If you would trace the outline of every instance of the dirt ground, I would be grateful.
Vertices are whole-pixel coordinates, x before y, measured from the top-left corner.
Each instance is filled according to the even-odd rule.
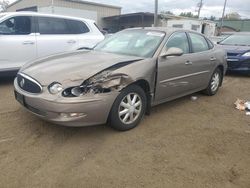
[[[198,101],[191,101],[189,96],[153,108],[151,116],[146,116],[138,128],[127,132],[117,132],[106,126],[101,126],[78,128],[71,128],[53,125],[43,121],[34,116],[21,107],[14,99],[13,92],[12,80],[1,81],[0,86],[0,187],[84,187],[134,187],[167,187],[172,188],[179,187],[192,188],[196,187],[227,188],[235,187],[250,188],[250,116],[246,116],[245,113],[235,110],[233,104],[237,97],[250,100],[250,77],[227,76],[225,80],[224,85],[216,96],[210,97],[198,94]]]

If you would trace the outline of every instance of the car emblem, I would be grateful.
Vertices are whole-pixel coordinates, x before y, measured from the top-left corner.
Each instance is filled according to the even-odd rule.
[[[20,81],[20,85],[23,89],[25,83],[25,79],[23,77],[22,80]]]

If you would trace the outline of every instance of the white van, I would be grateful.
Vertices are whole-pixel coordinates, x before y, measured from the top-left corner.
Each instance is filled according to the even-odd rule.
[[[104,39],[103,35],[96,26],[94,21],[86,19],[56,15],[42,14],[31,12],[15,12],[13,13],[4,13],[0,14],[0,73],[9,73],[13,72],[15,74],[19,69],[22,66],[27,62],[40,58],[54,54],[72,51],[84,48],[91,48]]]

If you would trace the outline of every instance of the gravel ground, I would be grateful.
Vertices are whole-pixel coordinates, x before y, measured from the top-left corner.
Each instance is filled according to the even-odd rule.
[[[25,110],[14,100],[12,83],[11,79],[0,82],[0,187],[84,187],[168,187],[172,188],[179,187],[192,188],[196,187],[227,188],[235,187],[250,188],[250,117],[234,109],[234,103],[237,97],[250,100],[250,77],[227,76],[223,86],[217,95],[212,97],[196,94],[198,100],[192,101],[189,96],[153,108],[151,115],[145,117],[139,127],[127,132],[117,132],[106,126],[101,126],[78,128],[73,128],[58,126],[42,121]]]

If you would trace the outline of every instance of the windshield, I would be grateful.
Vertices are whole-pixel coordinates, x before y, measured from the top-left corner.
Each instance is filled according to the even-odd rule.
[[[106,39],[97,45],[94,49],[95,50],[105,52],[118,54],[135,56],[147,58],[152,57],[165,36],[165,33],[158,31],[135,30],[134,30],[126,30],[128,31],[123,31],[116,34]]]
[[[249,35],[245,34],[233,34],[235,35],[231,35],[222,41],[221,40],[220,44],[225,45],[233,45],[246,46],[250,46],[250,33]]]

